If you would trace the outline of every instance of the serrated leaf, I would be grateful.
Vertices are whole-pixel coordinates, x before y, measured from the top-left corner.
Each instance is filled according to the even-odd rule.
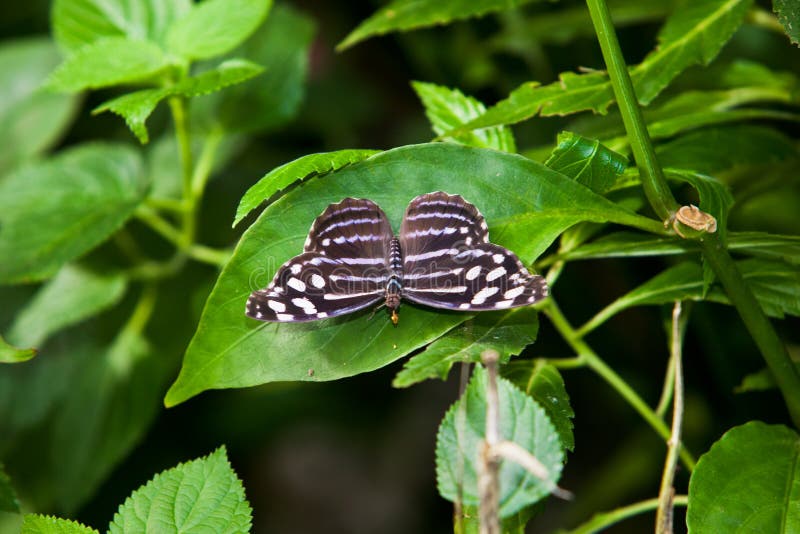
[[[78,99],[72,95],[55,94],[39,90],[41,85],[60,60],[57,50],[51,40],[46,37],[5,41],[0,48],[0,72],[5,73],[0,79],[0,147],[0,176],[21,163],[30,160],[43,153],[59,139],[73,119],[78,107]]]
[[[557,433],[542,407],[508,381],[500,378],[498,382],[500,439],[514,442],[535,456],[548,470],[549,478],[545,480],[537,478],[518,465],[508,460],[502,461],[499,472],[499,514],[501,518],[507,517],[547,496],[557,483],[563,466],[564,452]],[[451,406],[440,425],[437,435],[436,456],[437,483],[439,492],[444,498],[454,502],[458,499],[465,505],[477,505],[479,501],[477,476],[481,444],[485,437],[487,371],[479,365],[461,399]]]
[[[466,322],[447,333],[426,347],[425,351],[410,358],[393,380],[393,387],[407,387],[430,378],[446,379],[452,366],[459,362],[480,362],[481,353],[488,349],[496,350],[501,356],[501,363],[507,362],[512,355],[518,355],[526,346],[535,342],[538,326],[538,316],[532,308],[522,308],[505,312],[480,313],[472,320]]]
[[[251,508],[245,497],[244,488],[228,461],[224,445],[206,457],[181,464],[174,468],[161,472],[146,484],[135,491],[120,507],[109,527],[109,534],[119,534],[150,531],[156,525],[159,532],[199,532],[232,533],[249,532],[251,524]]]
[[[791,140],[776,129],[749,124],[707,128],[697,131],[692,131],[673,140],[657,146],[656,150],[660,164],[664,167],[691,169],[704,174],[713,174],[734,168],[776,163],[799,157],[798,152]]]
[[[6,473],[3,464],[0,462],[0,512],[19,513],[20,511],[20,506],[10,478]]]
[[[790,0],[773,0],[773,8],[778,17],[778,19],[783,27],[786,34],[794,45],[800,46],[800,6],[796,1]]]
[[[94,272],[76,265],[66,265],[38,291],[31,301],[17,313],[8,333],[8,339],[19,345],[39,346],[52,334],[86,319],[116,304],[124,295],[127,284],[126,278],[119,274],[103,274]]]
[[[225,54],[240,44],[262,23],[272,5],[272,0],[206,0],[193,6],[189,12],[170,27],[167,37],[168,50],[187,59],[205,59]]]
[[[429,83],[414,81],[412,86],[425,107],[425,113],[430,122],[435,133],[440,136],[460,126],[482,114],[486,109],[483,103],[472,97],[464,95],[461,91]],[[516,152],[516,145],[510,128],[503,126],[464,133],[451,139],[457,142],[471,146],[495,149],[512,153]]]
[[[142,171],[142,164],[139,154],[127,146],[110,144],[88,144],[69,149],[48,160],[22,168],[0,180],[0,257],[5,258],[0,264],[0,284],[44,279],[54,273],[60,266],[92,249],[116,231],[128,218],[144,197],[148,185]]]
[[[554,426],[564,448],[570,451],[574,451],[574,438],[572,430],[574,426],[572,422],[575,414],[570,404],[570,399],[563,380],[557,368],[552,365],[536,360],[515,360],[500,368],[502,376],[530,396],[546,411],[550,421]]]
[[[667,20],[659,35],[659,45],[639,64],[629,70],[639,102],[644,105],[649,104],[677,75],[690,66],[697,64],[706,65],[713,59],[743,21],[752,0],[693,0],[685,6],[677,8]],[[522,85],[480,117],[469,122],[460,131],[516,123],[536,115],[547,116],[568,114],[589,110],[602,114],[606,113],[615,98],[607,74],[599,72],[580,74],[567,72],[561,74],[557,82],[544,86],[531,82]]]
[[[317,322],[291,325],[259,323],[244,316],[244,305],[251,291],[267,285],[280,264],[301,252],[311,222],[326,206],[347,196],[373,199],[383,208],[396,227],[409,201],[419,194],[440,190],[461,195],[481,209],[490,226],[492,241],[513,250],[525,262],[530,262],[553,242],[560,232],[582,220],[638,225],[650,224],[650,220],[630,212],[547,167],[517,155],[447,143],[436,143],[392,149],[295,188],[269,206],[244,234],[208,300],[196,334],[187,351],[181,373],[164,401],[170,407],[206,389],[249,386],[272,381],[301,380],[331,380],[380,368],[427,344],[469,317],[458,313],[445,314],[415,306],[405,306],[398,329],[387,320],[366,320],[367,312]]]
[[[37,352],[35,349],[21,349],[13,346],[4,340],[2,336],[0,336],[0,363],[19,363],[27,361],[34,357]]]
[[[37,514],[25,514],[20,534],[99,534],[97,530],[74,521],[55,517]]]
[[[168,97],[178,95],[188,97],[203,95],[221,90],[226,87],[243,82],[261,73],[263,68],[249,61],[241,59],[234,59],[223,62],[215,68],[192,77],[188,77],[170,87],[141,90],[118,97],[104,103],[93,110],[94,114],[110,111],[124,118],[127,124],[143,145],[150,140],[145,125],[145,121],[152,113],[160,101]]]
[[[453,21],[482,16],[493,12],[512,9],[532,2],[534,0],[449,0],[444,2],[435,0],[395,0],[380,9],[364,21],[345,38],[342,42],[337,45],[337,50],[341,51],[371,37],[397,31],[403,31],[437,25],[447,24]]]
[[[70,56],[53,71],[46,83],[47,88],[54,91],[74,92],[148,80],[168,65],[167,58],[159,47],[151,42],[120,37],[106,37],[85,46]]]
[[[233,55],[254,61],[266,69],[265,75],[203,99],[197,99],[192,102],[193,120],[210,128],[221,126],[225,131],[250,133],[270,131],[284,124],[297,113],[304,95],[311,43],[314,36],[314,22],[306,15],[286,5],[279,4],[273,8],[265,21],[243,45],[232,52]]]
[[[575,179],[597,193],[602,194],[608,191],[614,184],[618,175],[623,173],[628,163],[626,157],[611,150],[603,145],[597,140],[589,139],[567,131],[559,133],[556,147],[545,163],[549,167]]]
[[[696,534],[712,534],[746,529],[752,532],[793,532],[796,525],[800,525],[800,474],[797,469],[800,439],[794,431],[780,425],[769,425],[754,421],[731,429],[700,458],[690,480],[688,506],[686,519],[689,530]]]
[[[273,169],[247,190],[240,201],[233,224],[234,227],[253,210],[257,208],[264,201],[269,199],[295,182],[302,181],[312,176],[324,175],[365,159],[380,152],[379,150],[361,149],[346,149],[333,152],[310,154],[302,157]]]
[[[160,0],[54,0],[51,17],[54,37],[62,51],[69,55],[86,45],[107,37],[127,37],[133,39],[145,39],[162,45],[167,28],[175,21],[187,13],[191,7],[191,0],[171,0],[167,2]]]

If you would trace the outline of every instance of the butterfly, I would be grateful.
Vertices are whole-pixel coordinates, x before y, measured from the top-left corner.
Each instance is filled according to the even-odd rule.
[[[459,196],[434,191],[414,198],[407,207],[398,236],[394,234],[387,217],[378,205],[367,199],[348,198],[328,206],[312,224],[302,253],[283,264],[267,287],[251,293],[246,305],[246,315],[257,320],[272,322],[305,322],[347,314],[380,302],[389,310],[393,324],[399,323],[397,311],[402,300],[435,308],[468,312],[505,309],[529,305],[548,297],[548,288],[544,277],[530,273],[513,252],[489,242],[487,222],[476,207]]]

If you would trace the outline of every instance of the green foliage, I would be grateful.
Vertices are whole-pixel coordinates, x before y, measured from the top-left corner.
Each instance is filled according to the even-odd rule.
[[[588,139],[570,132],[561,132],[558,137],[557,146],[545,163],[549,167],[573,178],[597,193],[604,194],[615,184],[617,176],[623,173],[627,165],[627,158],[609,149],[596,140]]]
[[[0,462],[0,512],[6,512],[19,513],[20,509],[19,503],[15,492],[12,486],[11,481],[5,471],[3,464]]]
[[[182,464],[161,473],[133,493],[120,507],[109,528],[110,534],[142,531],[158,524],[158,529],[179,532],[206,531],[227,533],[248,532],[251,524],[251,508],[245,497],[244,489],[228,461],[225,448],[221,447],[206,457]]]
[[[247,190],[239,204],[233,226],[237,225],[245,217],[262,203],[296,182],[301,181],[313,176],[320,176],[339,169],[367,158],[380,152],[376,150],[360,149],[350,149],[331,153],[311,154],[273,169]]]
[[[142,163],[139,154],[125,145],[90,144],[71,149],[50,160],[20,168],[0,182],[0,256],[5,258],[0,267],[0,283],[40,280],[50,276],[62,265],[92,249],[109,237],[128,219],[146,194],[148,183],[142,172]]]
[[[797,3],[790,0],[775,0],[773,4],[776,13],[780,22],[783,26],[785,32],[794,44],[800,46],[800,7]]]
[[[486,109],[484,105],[476,99],[465,95],[456,89],[451,89],[433,84],[421,82],[412,82],[412,86],[425,107],[425,112],[436,134],[442,136],[484,113]],[[512,153],[516,152],[516,145],[510,128],[502,126],[469,132],[455,136],[453,140],[465,145],[486,148],[491,148]]]
[[[564,452],[558,435],[543,408],[505,379],[498,379],[499,405],[499,429],[501,438],[518,444],[536,457],[548,471],[548,480],[539,479],[508,459],[501,463],[499,475],[500,482],[499,517],[507,517],[540,500],[554,488],[560,476]],[[437,435],[436,456],[437,482],[440,494],[445,498],[452,501],[460,500],[467,505],[478,505],[478,478],[480,450],[486,422],[486,404],[487,372],[478,366],[461,399],[451,406],[441,424]]]
[[[33,358],[36,354],[36,349],[21,349],[13,346],[0,337],[0,363],[13,363],[24,362]]]
[[[480,362],[480,355],[484,350],[491,349],[500,351],[504,364],[514,355],[519,355],[526,346],[535,342],[538,325],[537,314],[529,309],[484,313],[458,326],[438,339],[429,344],[423,352],[410,358],[393,380],[393,387],[407,387],[430,378],[446,379],[453,364],[458,363]]]
[[[800,480],[795,466],[798,460],[798,434],[782,425],[769,425],[755,421],[731,429],[700,459],[689,483],[689,503],[687,513],[687,524],[690,530],[701,534],[729,531],[745,525],[753,531],[774,532],[792,532],[793,526],[799,524],[798,507],[800,500],[797,490]]]
[[[84,526],[77,522],[55,517],[36,514],[26,514],[22,525],[21,534],[98,534],[97,530]]]

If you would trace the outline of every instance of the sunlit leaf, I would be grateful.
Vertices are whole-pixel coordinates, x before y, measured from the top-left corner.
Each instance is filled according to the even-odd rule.
[[[106,37],[127,37],[133,39],[145,39],[162,45],[167,30],[172,23],[187,13],[192,5],[191,0],[171,0],[167,2],[160,0],[54,0],[51,16],[54,36],[60,48],[69,55],[86,45]]]
[[[364,21],[343,40],[336,48],[341,51],[371,37],[395,31],[403,31],[430,26],[447,24],[453,21],[482,16],[492,12],[511,9],[529,3],[534,0],[449,0],[445,1],[429,0],[395,0],[380,9]]]
[[[562,377],[557,368],[552,365],[536,360],[515,360],[501,367],[501,375],[534,399],[546,412],[558,435],[564,448],[570,451],[574,451],[573,420],[575,415]]]
[[[140,90],[120,96],[104,103],[93,110],[94,114],[106,111],[110,111],[124,118],[130,129],[142,143],[147,143],[149,139],[145,124],[146,120],[154,110],[160,101],[170,96],[178,95],[188,97],[203,95],[221,90],[229,86],[241,83],[261,73],[263,68],[249,61],[240,59],[233,59],[224,62],[214,69],[206,71],[194,77],[187,77],[171,87]]]
[[[120,37],[107,37],[87,45],[69,57],[54,70],[45,85],[51,90],[65,92],[76,92],[86,89],[94,89],[128,83],[147,80],[167,66],[167,58],[159,47],[151,42]]]
[[[75,96],[59,94],[39,90],[41,85],[60,60],[54,44],[48,38],[34,38],[23,40],[6,41],[0,48],[0,72],[5,73],[0,79],[0,147],[0,176],[21,163],[41,154],[58,140],[73,118],[77,109],[78,100]]]
[[[442,135],[460,126],[482,114],[486,108],[481,102],[474,98],[463,94],[457,89],[451,89],[430,83],[418,82],[412,82],[412,86],[421,100],[425,108],[425,112],[436,134]],[[509,127],[501,126],[468,132],[457,136],[452,140],[466,145],[487,148],[492,148],[508,152],[516,152],[516,147],[513,135]]]
[[[272,5],[272,0],[206,0],[194,5],[188,13],[170,26],[166,40],[169,51],[188,59],[203,59],[219,56],[228,52],[240,44],[262,23]]]
[[[97,530],[86,526],[71,520],[37,514],[25,514],[20,534],[99,534]]]
[[[221,447],[208,456],[181,464],[174,468],[161,472],[146,484],[135,491],[120,507],[109,527],[109,534],[119,534],[150,531],[156,524],[159,531],[176,532],[209,532],[230,533],[249,532],[251,524],[251,508],[245,497],[244,488],[228,461],[225,448]]]
[[[620,207],[555,171],[522,157],[501,152],[446,143],[402,147],[382,153],[294,189],[268,207],[242,237],[232,257],[221,274],[204,310],[197,332],[186,353],[181,374],[164,401],[172,406],[206,389],[249,386],[272,381],[301,380],[331,380],[380,368],[433,341],[470,316],[457,313],[443,313],[416,306],[405,306],[397,329],[386,318],[367,319],[371,311],[304,324],[262,324],[243,315],[249,292],[267,285],[281,264],[301,252],[311,222],[329,204],[349,197],[369,198],[381,205],[396,228],[409,201],[419,194],[440,190],[461,195],[480,209],[488,221],[492,241],[511,249],[527,263],[543,252],[563,230],[582,220],[638,225],[651,221]]]
[[[18,363],[27,361],[34,357],[37,351],[34,349],[21,349],[13,346],[8,343],[0,336],[0,363]]]
[[[339,169],[367,158],[380,152],[376,150],[362,149],[347,149],[334,152],[311,154],[302,157],[273,169],[252,186],[248,190],[242,198],[237,209],[236,215],[233,225],[237,225],[240,221],[263,202],[295,182],[301,181],[313,176],[325,174]]]
[[[116,304],[123,297],[127,284],[125,277],[118,274],[101,274],[73,265],[67,265],[60,270],[54,278],[47,282],[27,305],[18,312],[8,334],[8,339],[19,345],[38,346],[52,334],[62,329],[82,321]]]
[[[730,430],[700,458],[690,480],[686,522],[691,532],[699,534],[739,531],[744,525],[752,532],[792,532],[793,526],[800,525],[800,476],[797,468],[800,439],[792,429],[778,425],[769,425],[759,422],[750,422]]]
[[[697,64],[708,64],[716,55],[743,21],[752,0],[694,0],[676,9],[666,22],[659,35],[659,44],[639,65],[629,69],[640,104],[648,104],[679,74],[688,67]],[[596,113],[605,113],[615,99],[607,74],[600,72],[581,74],[567,72],[561,74],[559,81],[544,86],[531,82],[522,85],[480,117],[465,125],[464,130],[516,123],[539,114],[544,116],[569,114],[590,109]]]
[[[535,341],[538,328],[538,316],[531,308],[522,308],[505,312],[480,313],[473,320],[465,322],[433,342],[422,352],[409,359],[393,381],[394,387],[406,387],[427,379],[434,378],[446,379],[452,366],[458,362],[480,362],[481,353],[488,349],[496,350],[501,356],[501,363],[508,361],[512,355],[518,355],[528,345]]]
[[[81,255],[96,246],[116,231],[132,213],[144,196],[148,185],[143,173],[140,155],[127,146],[107,144],[90,144],[70,149],[49,160],[25,167],[0,180],[0,258],[0,283],[7,283],[42,279],[52,274],[63,264]]]
[[[545,163],[549,167],[571,177],[598,193],[603,194],[612,187],[618,175],[623,173],[628,163],[627,158],[603,146],[599,141],[586,138],[571,132],[561,132],[558,137],[557,146]]]
[[[499,474],[499,517],[507,517],[547,496],[557,483],[562,467],[564,453],[559,436],[542,407],[508,381],[500,378],[498,382],[499,406],[499,432],[502,440],[509,440],[521,446],[538,459],[547,469],[549,477],[546,481],[538,478],[508,459],[501,463]],[[472,379],[461,398],[448,411],[437,433],[436,460],[437,483],[440,495],[451,501],[459,500],[467,505],[479,504],[478,478],[480,451],[485,432],[487,373],[482,366],[476,366]]]

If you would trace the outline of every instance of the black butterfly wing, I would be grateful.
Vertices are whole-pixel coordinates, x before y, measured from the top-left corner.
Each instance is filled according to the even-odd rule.
[[[438,192],[416,197],[408,207],[401,229],[400,239],[404,254],[403,297],[410,301],[438,308],[468,311],[482,311],[518,307],[532,304],[548,295],[547,283],[543,277],[530,274],[514,253],[502,247],[488,242],[488,230],[483,217],[475,207],[459,196]]]
[[[293,258],[281,266],[269,286],[251,293],[246,306],[246,314],[255,319],[272,322],[304,322],[351,313],[380,301],[384,297],[389,276],[388,259],[388,248],[392,238],[391,226],[382,210],[371,201],[348,198],[339,203],[330,205],[313,223],[302,254]]]

